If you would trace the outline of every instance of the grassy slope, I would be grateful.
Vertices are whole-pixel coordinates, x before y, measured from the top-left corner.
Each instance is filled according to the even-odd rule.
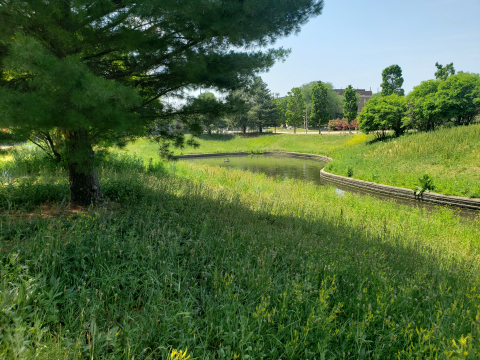
[[[334,161],[327,165],[326,170],[336,174],[346,176],[349,168],[353,169],[353,178],[412,189],[418,184],[418,179],[427,173],[433,180],[435,192],[452,195],[480,198],[480,124],[440,130],[434,132],[408,135],[385,142],[366,144],[374,137],[363,135],[328,135],[322,136],[306,135],[267,135],[254,138],[244,138],[236,136],[215,135],[201,138],[199,149],[186,148],[182,150],[176,150],[176,154],[198,153],[233,152],[291,151],[326,155],[334,158]],[[140,140],[126,147],[128,153],[139,155],[145,159],[157,158],[157,145],[146,140]]]
[[[434,132],[409,135],[383,143],[381,142],[370,145],[358,145],[339,152],[335,156],[335,161],[326,166],[326,170],[346,177],[349,166],[353,171],[353,178],[402,187],[411,188],[418,184],[418,178],[426,174],[432,178],[435,186],[435,192],[452,195],[480,198],[480,124],[465,127],[460,127],[439,130]]]
[[[480,353],[479,336],[480,298],[478,294],[480,244],[479,221],[463,221],[446,208],[430,213],[352,194],[338,197],[333,188],[322,188],[294,181],[280,182],[262,175],[180,163],[166,163],[146,171],[137,162],[116,157],[103,164],[101,175],[102,189],[120,208],[97,209],[71,218],[60,218],[15,220],[9,216],[3,217],[0,232],[2,269],[0,326],[4,336],[0,338],[0,352],[11,358],[50,358],[165,359],[175,349],[188,351],[192,359],[305,359],[322,358],[351,359],[366,358],[393,359],[397,357],[430,359],[453,356],[460,350],[463,358],[477,359]],[[53,172],[50,185],[62,189],[65,178],[55,179]]]

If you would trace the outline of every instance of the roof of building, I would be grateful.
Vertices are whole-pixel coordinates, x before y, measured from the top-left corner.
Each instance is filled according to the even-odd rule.
[[[371,90],[367,91],[364,89],[356,89],[356,91],[359,95],[363,95],[372,96],[373,94]],[[344,91],[344,89],[334,89],[332,90],[336,92],[340,95],[343,95]]]

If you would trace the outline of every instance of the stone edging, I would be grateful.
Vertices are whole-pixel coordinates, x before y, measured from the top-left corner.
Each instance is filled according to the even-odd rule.
[[[327,172],[322,169],[320,173],[321,177],[331,181],[380,193],[393,196],[429,202],[442,205],[446,205],[475,210],[480,210],[480,199],[475,199],[456,196],[451,196],[429,192],[424,192],[421,196],[416,196],[413,190],[409,189],[374,183],[333,174]]]
[[[181,155],[173,156],[174,159],[182,159],[193,158],[214,157],[230,156],[241,155],[250,155],[253,153],[243,152],[231,152],[229,153],[215,153],[197,154],[193,154]],[[261,154],[262,153],[258,154],[261,155]]]
[[[335,182],[375,192],[392,196],[428,202],[436,204],[452,206],[474,210],[480,210],[480,199],[475,199],[457,196],[452,196],[429,192],[423,193],[420,197],[416,196],[413,190],[409,189],[380,184],[351,178],[333,174],[327,172],[322,169],[320,172],[320,176],[325,179]],[[232,156],[239,155],[285,155],[307,157],[314,158],[328,162],[334,159],[325,156],[313,154],[290,152],[273,152],[268,151],[261,153],[235,152],[225,153],[195,154],[175,156],[178,159],[212,157]]]

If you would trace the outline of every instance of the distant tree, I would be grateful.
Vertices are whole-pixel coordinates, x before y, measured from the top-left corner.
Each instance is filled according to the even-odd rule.
[[[198,118],[204,129],[210,135],[215,126],[214,125],[218,120],[220,118],[220,114],[212,114],[211,112],[207,112],[207,109],[213,109],[217,104],[217,100],[214,94],[209,92],[199,94],[199,98],[205,105],[206,110],[204,114],[198,115]]]
[[[294,87],[288,94],[287,107],[286,114],[285,112],[286,120],[287,124],[294,127],[294,132],[296,135],[296,128],[301,125],[304,120],[305,106],[305,102],[304,102],[301,89]]]
[[[444,120],[437,102],[437,93],[441,80],[427,80],[414,87],[413,91],[408,94],[406,98],[406,104],[407,108],[406,113],[406,119],[405,123],[408,127],[423,131],[431,131],[433,130],[443,123]]]
[[[313,122],[319,125],[319,134],[321,134],[321,126],[328,124],[330,112],[329,110],[328,95],[328,90],[326,86],[323,82],[319,81],[312,87],[311,96],[312,108],[310,116]]]
[[[277,114],[276,125],[279,126],[282,124],[286,124],[287,122],[286,118],[286,114],[288,102],[288,95],[284,97],[275,99],[275,103],[277,107]]]
[[[448,77],[445,81],[440,82],[436,96],[436,103],[439,109],[440,115],[444,120],[452,120],[457,125],[467,125],[471,123],[479,113],[479,109],[478,104],[480,96],[480,75],[478,74],[463,72],[459,73]]]
[[[343,95],[344,99],[343,109],[344,115],[348,120],[349,124],[358,116],[357,115],[359,98],[355,90],[350,84],[344,91]],[[349,132],[351,132],[350,124],[349,126]]]
[[[231,95],[236,105],[231,111],[224,116],[227,126],[233,129],[241,129],[243,133],[246,133],[247,128],[252,127],[251,119],[249,118],[248,113],[253,105],[251,101],[251,96],[249,92],[244,88],[233,91]]]
[[[252,124],[257,127],[261,134],[263,127],[274,126],[276,125],[276,121],[278,117],[278,111],[277,106],[274,101],[273,95],[267,87],[267,84],[259,77],[255,77],[253,84],[250,90],[251,98],[250,102],[252,105],[248,113],[250,119]]]
[[[333,85],[330,83],[323,83],[327,86],[328,90],[327,96],[328,96],[329,118],[332,119],[339,118],[339,117],[343,118],[344,114],[343,113],[343,108],[344,98],[343,96],[339,96],[337,92],[333,91]]]
[[[382,70],[382,81],[381,88],[382,86],[381,96],[387,96],[392,94],[396,94],[404,97],[404,90],[401,88],[403,84],[404,80],[402,76],[402,72],[401,68],[397,65],[392,65]]]
[[[437,62],[435,65],[437,67],[437,71],[435,73],[435,78],[441,80],[446,80],[450,75],[454,75],[455,74],[455,70],[453,64],[454,63],[447,64],[445,67]]]
[[[405,129],[404,123],[406,108],[406,101],[404,97],[394,94],[388,96],[376,97],[371,98],[365,105],[358,117],[359,129],[363,132],[367,133],[374,132],[379,137],[386,137],[386,130],[393,130],[396,136],[399,136],[404,133]]]
[[[326,82],[322,82],[327,89],[328,104],[329,116],[330,119],[336,119],[339,115],[343,115],[341,110],[343,106],[343,97],[338,95],[333,89],[333,84]],[[318,81],[312,81],[301,86],[303,98],[304,98],[305,104],[308,109],[311,109],[312,103],[312,88],[316,85]]]

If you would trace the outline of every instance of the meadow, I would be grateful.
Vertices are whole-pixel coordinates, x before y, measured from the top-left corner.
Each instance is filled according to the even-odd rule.
[[[99,207],[74,211],[68,203],[67,172],[50,164],[38,151],[27,149],[2,151],[0,254],[1,277],[0,290],[0,355],[8,359],[390,359],[478,359],[480,352],[480,295],[479,290],[480,220],[461,219],[453,210],[441,208],[431,212],[352,194],[338,196],[332,187],[321,188],[298,181],[273,179],[262,175],[180,162],[152,162],[132,155],[110,154],[100,166],[100,183],[108,202]],[[326,147],[338,148],[333,139]]]
[[[480,123],[468,126],[448,128],[425,133],[410,133],[397,139],[393,138],[383,142],[360,144],[338,152],[333,155],[335,161],[326,166],[326,171],[345,176],[350,173],[353,178],[407,188],[413,188],[419,184],[418,179],[426,174],[432,179],[435,187],[433,191],[438,193],[475,198],[480,198]]]
[[[175,155],[231,152],[241,152],[260,153],[266,151],[289,151],[316,154],[329,156],[333,154],[340,148],[348,145],[354,135],[347,134],[318,136],[312,135],[298,135],[276,134],[267,133],[267,134],[259,136],[255,134],[245,136],[230,134],[220,134],[204,135],[198,138],[199,148],[187,147],[180,149],[173,149]],[[158,145],[147,139],[140,139],[130,144],[123,149],[117,149],[116,152],[121,153],[139,156],[146,160],[152,158],[154,163],[160,160],[158,156]]]
[[[328,156],[335,159],[326,166],[325,170],[335,174],[383,184],[413,189],[420,185],[419,179],[426,174],[431,178],[434,186],[433,192],[451,195],[480,198],[480,123],[468,126],[449,128],[426,133],[409,133],[399,138],[390,138],[385,141],[375,141],[374,135],[356,134],[341,134],[317,136],[307,135],[268,134],[261,136],[244,137],[236,135],[219,135],[203,136],[199,139],[200,147],[196,149],[192,148],[176,149],[175,155],[198,153],[243,152],[259,153],[265,151],[287,151],[317,154]],[[137,155],[143,158],[158,161],[158,145],[146,139],[141,139],[118,152]]]

